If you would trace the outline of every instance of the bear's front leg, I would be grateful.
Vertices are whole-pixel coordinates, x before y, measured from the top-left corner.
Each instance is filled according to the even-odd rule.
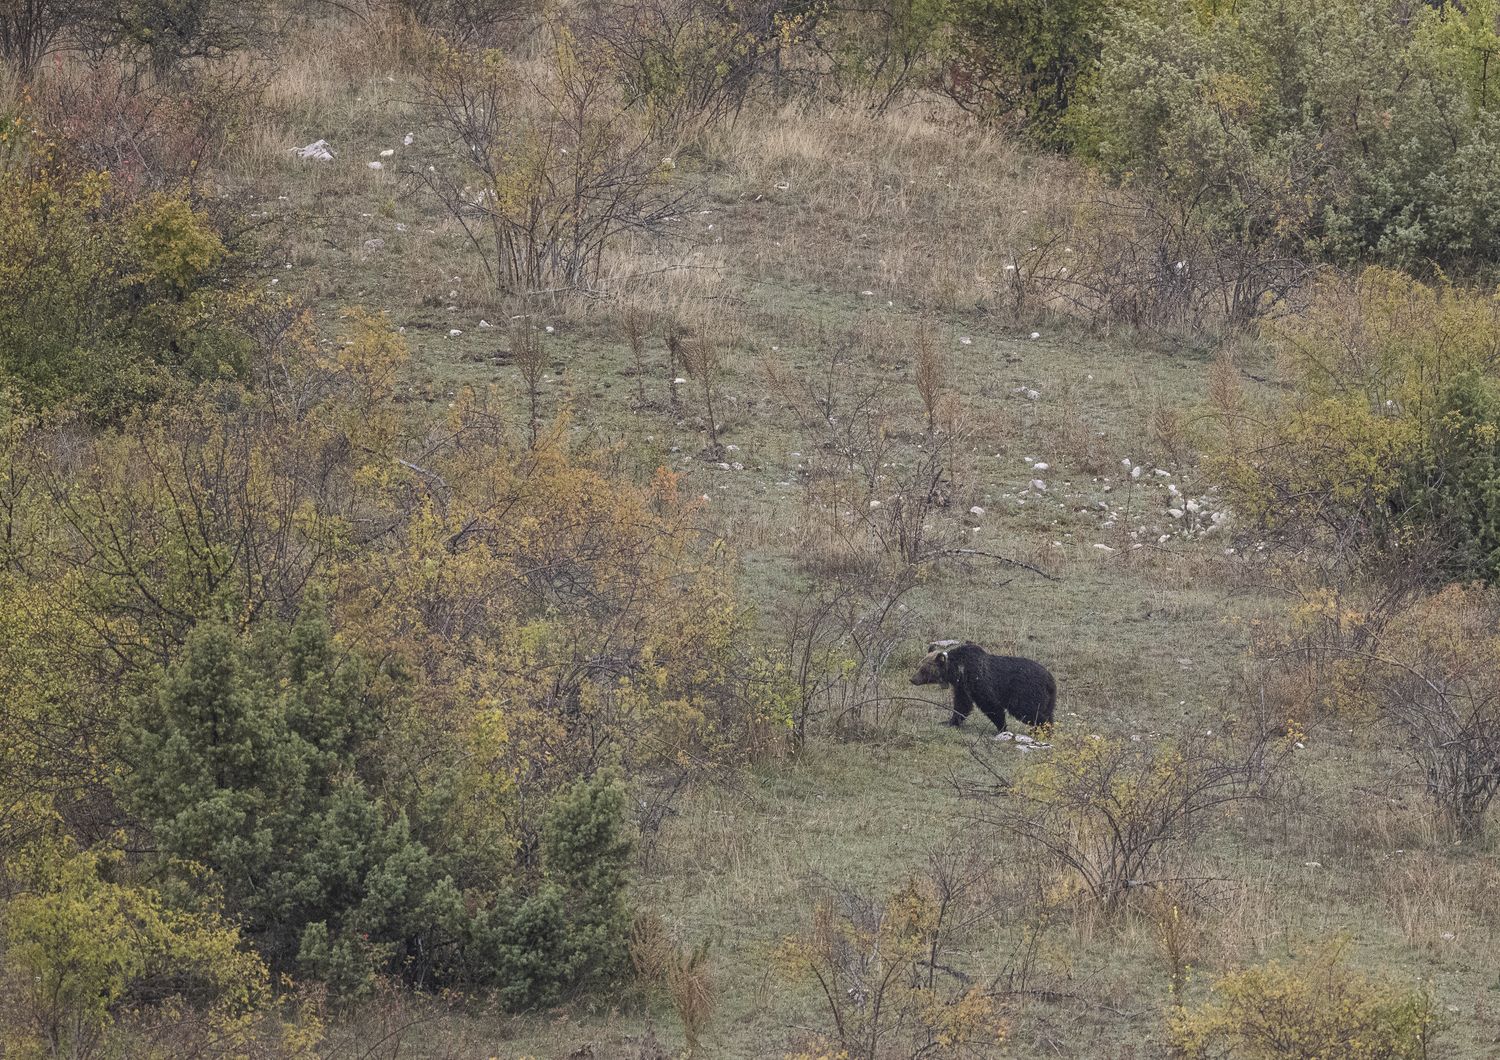
[[[959,685],[955,685],[952,711],[946,724],[955,727],[961,726],[973,708],[974,704],[966,689]]]

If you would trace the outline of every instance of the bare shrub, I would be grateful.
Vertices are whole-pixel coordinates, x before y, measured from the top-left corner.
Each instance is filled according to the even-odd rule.
[[[171,83],[137,75],[108,60],[62,69],[39,81],[33,92],[39,119],[73,162],[92,170],[109,172],[113,191],[132,199],[150,192],[187,192],[195,203],[215,204],[204,183],[214,162],[218,162],[265,89],[265,72],[253,67],[201,66]]]
[[[1237,738],[1193,732],[1158,741],[1136,741],[1068,731],[1059,733],[1051,749],[1028,757],[1014,782],[1001,772],[993,757],[973,751],[990,776],[988,785],[966,784],[964,792],[978,801],[976,819],[1046,851],[1069,874],[1067,886],[1110,914],[1118,911],[1133,892],[1187,884],[1178,870],[1179,856],[1204,816],[1216,808],[1264,795],[1292,741],[1259,725]]]
[[[739,326],[733,321],[720,318],[692,332],[676,322],[669,327],[666,341],[673,363],[681,365],[686,374],[697,382],[703,403],[703,417],[709,437],[709,446],[705,456],[712,460],[721,460],[722,452],[719,437],[721,426],[716,406],[727,361],[739,339]]]
[[[0,8],[0,55],[23,80],[29,79],[42,59],[57,49],[75,43],[68,34],[86,25],[97,16],[103,6],[95,0],[7,0]]]
[[[916,348],[913,363],[913,378],[927,416],[927,429],[929,434],[934,434],[938,428],[938,420],[950,387],[947,363],[938,352],[934,333],[931,324],[927,322],[918,331],[916,337]]]
[[[1010,1026],[996,984],[983,982],[983,969],[961,970],[958,949],[977,926],[994,915],[995,905],[985,901],[985,874],[938,855],[928,871],[910,878],[884,902],[843,888],[820,899],[808,929],[784,940],[777,954],[777,968],[790,980],[811,982],[822,999],[829,1029],[806,1044],[816,1056],[821,1050],[863,1060],[929,1057],[979,1057],[991,1055],[1009,1035]]]
[[[430,191],[464,230],[495,288],[524,295],[590,288],[598,282],[605,248],[626,233],[659,234],[680,199],[669,181],[675,144],[662,138],[624,99],[605,55],[580,49],[565,26],[553,26],[554,46],[548,61],[527,64],[514,62],[494,51],[466,51],[435,41],[422,82],[421,106],[431,122],[436,144],[410,174]]]
[[[1500,790],[1500,633],[1500,600],[1494,590],[1451,586],[1400,614],[1386,627],[1371,651],[1347,650],[1365,663],[1361,683],[1381,722],[1402,735],[1401,751],[1419,768],[1428,797],[1458,839],[1469,840],[1481,835],[1490,805]]]
[[[609,62],[625,91],[625,99],[659,130],[689,142],[706,129],[738,114],[780,43],[776,18],[780,5],[772,0],[733,5],[707,5],[698,0],[640,0],[600,5],[579,29]]]
[[[779,625],[785,632],[777,650],[794,692],[792,737],[795,747],[802,747],[814,722],[825,721],[841,731],[857,731],[867,726],[884,727],[891,719],[885,708],[897,701],[885,689],[890,660],[911,638],[914,615],[902,602],[917,585],[917,579],[911,567],[877,568],[871,577],[827,572],[810,578],[779,616]]]

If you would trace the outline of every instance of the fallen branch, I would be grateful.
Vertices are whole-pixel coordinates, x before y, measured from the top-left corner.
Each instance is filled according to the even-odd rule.
[[[998,554],[976,549],[964,548],[948,548],[930,554],[938,556],[971,556],[996,560],[1010,566],[1016,567],[1030,571],[1050,581],[1061,581],[1060,577],[1049,573],[1031,564]]]

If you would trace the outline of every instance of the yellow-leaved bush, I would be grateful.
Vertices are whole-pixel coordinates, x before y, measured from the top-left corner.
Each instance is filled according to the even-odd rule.
[[[1494,440],[1500,415],[1500,300],[1486,292],[1423,284],[1402,273],[1372,268],[1352,279],[1327,277],[1314,288],[1306,311],[1267,324],[1284,386],[1262,401],[1251,400],[1237,382],[1224,376],[1214,395],[1222,429],[1209,463],[1229,491],[1232,505],[1248,526],[1302,551],[1312,547],[1342,565],[1399,553],[1412,555],[1416,563],[1463,574],[1494,575],[1500,558],[1500,473],[1496,473]]]
[[[1253,1060],[1419,1060],[1435,1054],[1430,1050],[1437,1029],[1432,999],[1423,992],[1359,974],[1344,966],[1338,946],[1329,946],[1294,964],[1271,962],[1224,975],[1214,983],[1209,1000],[1175,1010],[1169,1021],[1169,1038],[1177,1056],[1190,1060],[1227,1056]]]

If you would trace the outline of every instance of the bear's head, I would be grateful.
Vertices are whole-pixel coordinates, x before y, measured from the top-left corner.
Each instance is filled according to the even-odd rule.
[[[951,683],[952,666],[947,649],[930,650],[910,680],[911,685],[924,685],[936,683],[946,685]]]

